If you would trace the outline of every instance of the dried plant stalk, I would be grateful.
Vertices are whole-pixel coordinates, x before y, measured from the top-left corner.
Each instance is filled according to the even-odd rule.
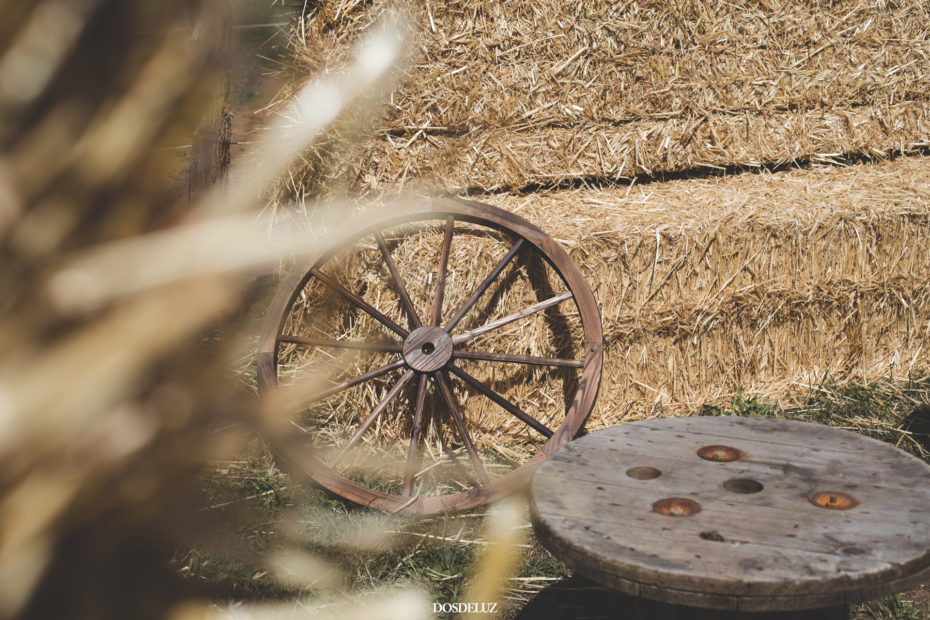
[[[926,348],[930,334],[930,282],[925,265],[930,264],[930,158],[916,157],[878,164],[678,181],[612,190],[551,191],[527,197],[495,196],[493,201],[556,232],[588,278],[600,305],[605,328],[604,386],[590,426],[613,424],[632,417],[689,413],[704,404],[726,402],[738,387],[776,399],[818,383],[827,373],[841,381],[866,381],[928,371]]]

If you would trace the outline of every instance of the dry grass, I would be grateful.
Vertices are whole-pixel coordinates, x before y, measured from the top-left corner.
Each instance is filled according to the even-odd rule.
[[[930,47],[926,7],[918,0],[866,3],[849,0],[828,3],[779,1],[569,2],[562,1],[489,3],[477,0],[454,0],[411,7],[417,21],[418,63],[378,116],[369,113],[362,123],[346,123],[329,134],[279,188],[280,197],[334,191],[393,191],[402,187],[445,192],[475,188],[492,192],[583,179],[615,179],[700,169],[805,161],[827,162],[854,155],[878,158],[928,147]],[[293,28],[294,83],[337,59],[341,43],[361,33],[392,2],[327,1]],[[363,127],[374,134],[363,139]]]
[[[252,546],[263,548],[272,538],[269,529],[298,527],[308,546],[340,567],[342,575],[353,588],[376,589],[391,583],[416,582],[429,589],[433,602],[465,601],[462,595],[474,575],[482,574],[475,561],[477,553],[487,548],[488,538],[480,529],[486,510],[413,520],[408,516],[377,513],[356,507],[316,489],[296,498],[283,477],[258,458],[226,464],[209,482],[218,494],[214,500],[221,505],[233,498],[262,506],[242,534]],[[797,399],[775,401],[744,393],[736,393],[728,404],[702,409],[701,415],[775,416],[832,425],[883,440],[926,459],[930,440],[926,423],[909,429],[906,420],[916,405],[930,403],[930,376],[914,381],[888,377],[867,385],[825,382],[799,394]],[[554,593],[573,582],[564,580],[571,571],[546,552],[531,533],[525,542],[522,565],[512,578],[503,604],[503,618],[537,615],[542,604],[547,611],[558,605],[572,604],[589,610],[591,616],[606,615],[618,608],[618,600],[601,601],[589,585],[580,599]],[[247,563],[234,569],[212,557],[213,562],[188,563],[193,578],[228,583],[239,592],[275,596],[281,594],[263,565]],[[910,620],[927,617],[928,607],[925,589],[921,589],[852,608],[852,616],[860,620],[879,618]],[[268,520],[289,501],[299,505],[299,522],[271,526]],[[331,600],[331,594],[313,587],[299,593],[300,598],[292,606]]]
[[[677,181],[603,190],[550,191],[527,196],[495,195],[486,200],[539,224],[566,245],[589,282],[600,305],[605,330],[605,363],[602,390],[588,427],[595,428],[642,417],[681,414],[728,401],[737,388],[772,399],[790,397],[829,377],[846,382],[925,373],[930,313],[930,227],[930,158],[918,157],[873,164]],[[547,424],[559,424],[567,375],[498,365],[497,376],[486,375],[494,365],[473,372]],[[487,337],[481,347],[503,352],[557,356],[559,339],[577,332],[576,316],[567,310],[563,326],[547,315],[514,323],[514,329]],[[460,394],[463,407],[479,442],[487,449],[531,450],[522,424],[479,395]],[[340,446],[400,374],[377,388],[359,388],[318,408],[312,428]],[[394,246],[394,256],[420,308],[428,307],[442,234],[434,228]],[[339,269],[344,283],[403,323],[401,309],[380,255],[372,244]],[[506,250],[506,245],[475,235],[453,243],[453,285],[445,306],[445,317]],[[312,308],[329,298],[320,290],[300,307],[310,323],[294,328],[338,336],[381,339],[388,334],[372,320],[342,304],[315,313]],[[507,280],[484,312],[469,319],[475,326],[544,298],[519,269],[509,293]],[[412,392],[382,420],[375,434],[390,441],[404,438],[408,431]],[[362,355],[353,358],[347,377],[396,359]],[[311,364],[314,352],[293,348],[281,359],[292,365]],[[548,275],[556,294],[564,290]],[[400,465],[403,451],[390,457]]]
[[[643,416],[679,414],[726,401],[736,388],[775,398],[804,389],[828,376],[854,381],[926,371],[930,284],[924,273],[928,260],[928,159],[918,155],[930,145],[928,25],[921,2],[655,2],[589,3],[453,0],[410,7],[416,20],[417,64],[376,114],[349,114],[306,153],[304,162],[278,184],[277,199],[352,192],[477,191],[489,202],[530,219],[567,246],[593,288],[604,318],[606,352],[604,381],[591,427]],[[295,86],[309,72],[341,59],[340,49],[390,5],[337,0],[321,4],[294,24],[292,76]],[[533,415],[550,422],[560,414],[557,383],[535,372],[503,377],[497,384],[518,402],[532,401],[533,387],[548,395],[530,403]],[[523,441],[516,424],[502,411],[463,394],[485,447],[511,447]],[[318,425],[342,440],[391,383],[381,389],[340,399]],[[436,233],[425,243],[397,246],[397,261],[407,264],[416,297],[431,289],[422,281],[435,271]],[[369,281],[345,280],[402,316],[376,252],[368,248]],[[495,261],[480,242],[455,249],[461,287],[468,277],[481,278]],[[529,353],[560,336],[542,323],[500,339],[499,345],[510,352]],[[485,321],[535,301],[533,290],[501,297]],[[407,430],[397,412],[377,429],[388,438],[402,437]],[[756,169],[751,175],[700,178],[695,171]],[[814,164],[809,169],[768,172],[793,161]],[[817,164],[846,164],[859,158],[875,164],[818,169]],[[359,373],[384,360],[363,363],[356,357],[353,368]],[[369,328],[362,319],[342,334]],[[657,182],[671,173],[683,180]]]
[[[930,295],[928,227],[930,220],[930,158],[912,158],[872,165],[754,174],[704,180],[686,180],[614,190],[557,191],[522,197],[501,195],[488,199],[557,233],[588,278],[600,305],[605,328],[605,376],[593,425],[606,425],[641,416],[687,412],[726,397],[739,387],[756,394],[778,397],[820,382],[826,374],[843,381],[863,381],[926,371]]]

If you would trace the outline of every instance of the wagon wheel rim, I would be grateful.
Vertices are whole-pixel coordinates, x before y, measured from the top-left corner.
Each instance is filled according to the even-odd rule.
[[[350,389],[399,373],[379,395],[377,404],[357,424],[346,442],[325,459],[306,453],[287,440],[272,441],[275,456],[314,479],[319,485],[348,500],[384,510],[429,514],[471,508],[493,500],[522,486],[542,460],[580,433],[597,397],[603,360],[601,320],[592,293],[577,267],[558,243],[536,226],[504,210],[472,201],[444,198],[411,204],[374,217],[348,238],[332,240],[298,265],[282,281],[265,318],[258,351],[258,384],[263,398],[279,391],[279,348],[283,344],[393,356],[392,361],[368,369],[314,394],[309,400],[318,402]],[[406,457],[398,492],[387,492],[367,487],[337,472],[341,461],[358,444],[403,393],[411,430],[406,440]],[[473,429],[457,401],[455,387],[472,391],[524,425],[543,440],[536,454],[495,480],[488,474],[472,438]],[[463,367],[472,363],[575,369],[577,388],[565,401],[565,416],[552,428]],[[494,352],[470,346],[484,337],[542,312],[550,312],[566,303],[575,305],[582,335],[574,344],[583,355],[571,358]],[[384,337],[373,340],[350,341],[288,333],[286,325],[295,303],[311,280],[380,326]],[[424,496],[415,490],[427,421],[441,419],[426,405],[429,398],[445,407],[445,421],[459,438],[476,484],[469,489]],[[543,259],[567,290],[465,330],[466,318],[524,252]],[[509,248],[463,302],[455,304],[455,312],[443,312],[443,300],[448,291],[449,259],[457,222],[495,231],[510,241]],[[428,222],[441,223],[442,241],[429,308],[417,308],[383,233],[393,227]],[[396,296],[395,318],[346,287],[321,268],[337,254],[366,238],[374,241]]]

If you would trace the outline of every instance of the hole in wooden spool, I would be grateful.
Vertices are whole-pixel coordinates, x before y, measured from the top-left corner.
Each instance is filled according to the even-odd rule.
[[[632,478],[640,480],[647,480],[654,479],[662,475],[661,471],[652,467],[645,467],[642,466],[638,467],[634,467],[626,470],[626,475]]]
[[[725,481],[723,484],[724,489],[731,492],[741,494],[748,494],[757,493],[763,490],[764,486],[759,482],[753,479],[745,478],[735,478]]]
[[[835,510],[845,510],[853,508],[860,503],[852,496],[846,493],[829,491],[815,492],[808,497],[809,501],[816,506],[823,508]]]
[[[703,459],[720,462],[729,462],[739,459],[742,455],[741,451],[733,447],[721,445],[711,445],[700,448],[697,453]]]
[[[696,502],[687,498],[669,497],[653,503],[652,508],[653,512],[667,516],[678,517],[685,517],[692,516],[701,511],[701,506]]]
[[[422,345],[421,350],[423,353],[428,355],[433,353],[435,350],[435,346],[433,343],[427,342]]]

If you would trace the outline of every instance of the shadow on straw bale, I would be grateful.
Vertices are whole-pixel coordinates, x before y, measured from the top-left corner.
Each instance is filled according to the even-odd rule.
[[[334,129],[280,188],[280,197],[345,191],[388,191],[414,187],[436,191],[506,191],[578,180],[606,181],[679,172],[802,162],[831,162],[854,156],[880,159],[890,154],[924,150],[930,145],[927,73],[930,66],[925,6],[918,0],[888,3],[708,2],[601,2],[456,0],[416,6],[418,63],[378,116],[367,119],[374,135],[360,144],[357,131]],[[322,4],[293,27],[294,61],[289,70],[298,83],[330,63],[342,42],[356,36],[392,2],[359,3],[342,0]]]
[[[724,402],[737,388],[773,398],[804,391],[828,375],[840,381],[866,382],[879,378],[926,372],[926,326],[930,316],[930,281],[927,277],[930,184],[926,182],[930,161],[922,156],[877,164],[655,183],[624,189],[543,192],[527,197],[500,195],[488,200],[537,222],[570,245],[570,254],[588,277],[600,305],[605,327],[605,378],[593,424],[606,425],[636,417],[694,411],[703,404]]]

